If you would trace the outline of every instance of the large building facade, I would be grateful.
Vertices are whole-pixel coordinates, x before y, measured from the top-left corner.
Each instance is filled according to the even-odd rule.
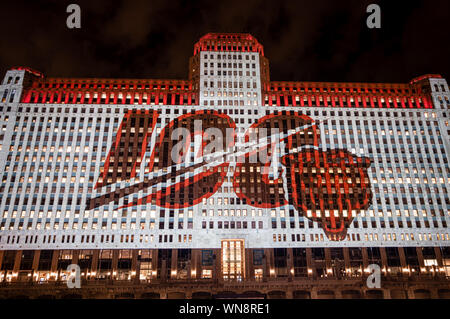
[[[450,218],[449,115],[450,93],[446,80],[439,75],[425,75],[405,84],[295,82],[271,81],[263,46],[250,34],[207,34],[195,44],[187,80],[49,78],[29,68],[17,67],[8,70],[0,86],[0,297],[78,296],[88,298],[121,297],[182,298],[242,296],[286,298],[448,298],[450,294]],[[371,263],[381,266],[381,288],[371,289],[365,285]],[[68,265],[80,265],[81,289],[67,289]]]

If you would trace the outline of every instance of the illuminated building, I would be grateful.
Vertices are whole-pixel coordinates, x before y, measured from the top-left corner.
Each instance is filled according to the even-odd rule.
[[[34,285],[35,289],[22,289],[20,283],[61,281],[60,296],[77,294],[86,298],[105,297],[196,297],[253,291],[272,297],[304,298],[399,297],[446,297],[450,296],[449,199],[450,186],[448,110],[450,95],[446,80],[438,75],[425,75],[405,84],[339,83],[270,81],[269,64],[261,44],[249,34],[207,34],[195,44],[187,80],[48,78],[29,68],[16,67],[8,70],[0,88],[0,193],[0,241],[1,281],[7,282],[7,289],[0,289],[0,296],[27,295],[32,297],[55,294],[48,285]],[[204,163],[204,144],[213,141],[207,129],[218,129],[225,137],[219,142],[229,154],[216,161]],[[187,162],[176,162],[171,155],[177,141],[171,138],[175,128],[189,128],[191,139],[178,151]],[[75,291],[64,288],[68,264],[77,264],[81,267],[82,289]],[[365,286],[368,264],[380,264],[382,271],[382,289],[369,289]],[[263,146],[256,147],[249,136],[264,129],[278,130]],[[268,152],[269,162],[251,162],[250,157]],[[102,283],[110,283],[116,290],[99,289]]]

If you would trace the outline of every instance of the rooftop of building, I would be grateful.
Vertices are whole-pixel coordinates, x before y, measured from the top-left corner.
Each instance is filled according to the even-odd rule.
[[[199,91],[193,79],[135,79],[113,78],[73,78],[45,77],[44,73],[28,67],[12,67],[10,70],[24,70],[31,76],[32,80],[27,82],[26,91],[39,94],[60,91],[68,93],[74,93],[82,91],[92,91],[92,93],[102,93],[106,91],[147,92],[154,92],[195,93]],[[344,94],[381,94],[392,93],[397,96],[414,95],[418,96],[422,94],[422,87],[423,81],[432,78],[443,78],[438,74],[423,75],[413,79],[408,83],[369,83],[347,82],[320,82],[298,81],[270,81],[269,71],[267,71],[266,79],[262,79],[263,92],[269,94],[280,92],[319,94],[325,93]],[[255,37],[248,33],[207,33],[194,44],[194,56],[203,51],[226,52],[256,52],[264,57],[264,49]],[[23,102],[32,101],[27,99],[27,94],[23,94]]]

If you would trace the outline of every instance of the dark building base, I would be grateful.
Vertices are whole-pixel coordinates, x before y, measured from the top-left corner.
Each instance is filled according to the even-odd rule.
[[[7,299],[450,299],[450,283],[438,279],[422,280],[391,280],[382,278],[382,289],[368,289],[362,280],[282,280],[278,279],[270,282],[220,283],[215,283],[211,281],[166,283],[136,284],[125,282],[82,282],[81,289],[68,289],[65,283],[51,282],[42,284],[34,283],[14,283],[4,284],[0,289],[0,299]]]
[[[401,299],[450,298],[450,259],[448,247],[387,247],[383,248],[291,248],[243,249],[239,260],[227,260],[221,249],[145,249],[113,250],[36,250],[0,251],[0,298],[25,298],[29,299],[50,298],[63,299],[70,298],[111,299],[115,298],[192,299],[210,298],[223,299],[230,298],[309,299]],[[379,265],[380,288],[371,288],[367,283],[368,277],[372,275],[369,265]],[[80,288],[68,288],[67,282],[74,275],[67,270],[70,265],[77,267]]]

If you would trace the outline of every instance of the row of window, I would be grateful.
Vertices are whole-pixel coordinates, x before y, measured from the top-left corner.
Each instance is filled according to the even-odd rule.
[[[211,68],[229,68],[250,69],[250,68],[254,69],[256,68],[256,64],[255,63],[249,64],[251,63],[244,63],[246,64],[240,63],[233,63],[229,62],[228,64],[219,62],[218,63],[210,62],[209,65],[206,61],[204,64],[204,68],[206,69]],[[251,64],[251,68],[250,66]]]
[[[361,111],[357,110],[347,111],[335,111],[328,109],[319,110],[305,109],[298,109],[297,112],[310,116],[317,116],[332,117],[336,116],[341,117],[345,116],[351,118],[366,117],[382,119],[382,117],[391,118],[395,118],[399,117],[403,119],[410,118],[419,118],[423,117],[437,119],[437,113],[424,111],[412,112],[398,111],[394,109],[387,111],[382,110],[372,111]],[[32,108],[28,107],[21,111],[31,112],[68,113],[73,112],[83,114],[83,117],[80,118],[80,122],[87,121],[92,124],[95,118],[86,116],[86,113],[105,113],[109,114],[114,113],[125,114],[128,110],[128,108],[121,109],[117,107],[113,109],[108,107],[100,106],[88,109],[84,108],[80,108],[73,106],[63,109],[64,108],[47,107],[46,105]],[[187,114],[191,111],[187,109],[171,108],[157,109],[159,114]],[[227,114],[260,114],[259,110],[255,109],[249,109],[247,110],[239,109],[223,110]],[[265,114],[268,115],[272,113],[276,115],[283,114],[287,114],[287,111],[270,110],[266,110]],[[63,119],[67,123],[69,118],[59,116],[54,119],[58,122]],[[28,122],[29,116],[21,116],[25,122]],[[3,121],[8,122],[10,116],[6,115]],[[36,116],[31,118],[32,123],[36,123]],[[441,113],[439,117],[446,117],[447,113]],[[136,110],[140,110],[144,112],[148,109],[141,109],[137,108]],[[72,123],[76,122],[76,118],[72,118]],[[106,123],[109,123],[109,118],[105,118]],[[235,92],[231,92],[235,96]],[[115,121],[119,121],[116,117]],[[226,96],[224,91],[223,96]]]
[[[381,234],[373,233],[364,233],[364,241],[384,241],[382,242],[391,241],[435,241],[433,240],[442,241],[450,241],[450,235],[447,233],[439,233],[435,234],[427,233],[420,233],[416,234],[410,233],[401,233],[399,237],[397,233],[385,233]],[[301,234],[273,234],[273,242],[287,242],[290,238],[290,241],[295,242],[316,241],[324,241],[324,235],[322,234]],[[361,234],[347,234],[347,241],[361,241]]]
[[[3,91],[3,94],[0,90],[0,99],[1,103],[13,103],[16,93],[16,89],[12,89],[10,95],[8,90]]]
[[[433,108],[432,103],[418,96],[414,97],[390,97],[362,96],[350,97],[338,95],[331,96],[315,95],[282,94],[281,94],[264,94],[263,106],[284,106],[301,107],[305,106],[312,107],[353,107],[376,108],[417,108],[419,109],[424,108],[429,109]]]
[[[208,221],[202,221],[202,229],[215,229],[213,228],[222,229],[263,229],[263,221],[253,221],[249,222],[245,221]],[[213,226],[216,224],[216,227]],[[250,223],[250,227],[248,227],[249,225]]]
[[[117,92],[105,92],[95,93],[75,91],[69,92],[62,91],[40,92],[32,89],[24,94],[22,100],[23,103],[64,104],[128,104],[167,105],[198,105],[197,98],[198,94],[194,93],[167,93],[163,92],[149,93],[141,93]]]
[[[50,244],[61,243],[65,244],[74,243],[119,243],[135,243],[138,239],[140,243],[149,243],[153,242],[156,235],[152,234],[128,235],[111,235],[106,235],[34,235],[19,236],[21,235],[4,236],[6,244],[16,244],[21,243],[21,239],[24,244]],[[188,243],[192,242],[192,234],[180,234],[174,238],[178,238],[178,243]],[[158,243],[167,242],[173,242],[174,235],[162,235],[158,235]],[[0,236],[0,242],[2,242],[2,236]]]
[[[203,86],[205,88],[214,88],[216,87],[220,89],[225,88],[233,88],[238,89],[236,88],[243,89],[244,87],[244,82],[242,81],[223,81],[219,80],[218,82],[217,80],[217,85],[215,85],[215,81],[204,81]],[[246,81],[246,88],[249,89],[251,88],[256,89],[257,87],[257,82],[250,81]],[[208,92],[203,92],[206,93]]]
[[[210,59],[211,60],[217,59],[218,60],[242,60],[243,55],[238,53],[239,54],[233,53],[234,54],[228,53],[230,54],[209,54],[209,56],[208,58],[208,54],[204,54],[203,57],[206,60]],[[250,60],[250,56],[253,61],[256,59],[256,55],[252,54],[245,54],[245,60],[248,61]]]
[[[358,94],[371,94],[378,95],[382,94],[405,95],[415,94],[417,93],[416,89],[408,86],[398,87],[392,87],[379,88],[366,86],[356,87],[333,87],[331,82],[329,86],[306,86],[309,84],[306,82],[302,82],[289,84],[284,82],[272,82],[267,85],[267,90],[271,92],[275,92],[312,93],[335,93]],[[337,85],[343,85],[342,83]]]
[[[248,106],[252,105],[256,106],[258,102],[255,99],[254,101],[248,100],[247,101],[241,100],[209,100],[205,100],[203,104],[205,106],[209,106],[207,105],[213,106],[217,105],[218,106],[242,106],[246,105]],[[250,119],[247,119],[248,123],[252,123]],[[241,119],[241,124],[244,120],[245,119]]]
[[[3,83],[4,85],[7,84],[18,84],[18,83],[20,80],[21,76],[17,76],[13,77],[14,76],[8,76],[7,81],[6,79],[6,84],[5,82]],[[14,78],[14,82],[13,80]]]
[[[37,82],[33,87],[42,88],[54,88],[58,89],[61,88],[65,89],[69,88],[74,89],[87,89],[122,90],[143,90],[166,91],[188,91],[192,90],[192,85],[189,81],[185,81],[186,84],[155,83],[145,83],[131,82],[129,83],[118,80],[117,81],[122,83],[112,83],[106,80],[96,83],[74,82],[77,80],[71,80],[71,79],[66,82],[45,82],[45,80],[41,82]],[[49,81],[53,81],[50,78]]]

